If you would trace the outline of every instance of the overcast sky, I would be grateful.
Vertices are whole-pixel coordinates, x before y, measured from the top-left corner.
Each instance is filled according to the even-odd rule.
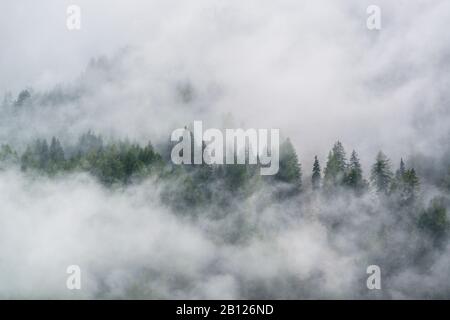
[[[163,1],[94,1],[20,0],[1,2],[0,37],[0,92],[12,91],[14,95],[25,86],[44,91],[59,83],[69,83],[78,78],[91,58],[103,55],[110,57],[126,46],[139,47],[141,60],[135,62],[126,78],[131,87],[142,88],[144,84],[157,93],[147,98],[162,101],[164,97],[154,97],[161,92],[161,82],[189,81],[198,92],[198,104],[203,104],[199,118],[231,112],[244,126],[272,127],[280,128],[294,141],[302,160],[309,165],[312,157],[316,153],[323,159],[334,141],[340,138],[348,149],[357,148],[365,163],[372,160],[378,149],[384,149],[397,162],[399,157],[418,152],[429,152],[439,140],[448,137],[448,121],[449,47],[447,26],[450,16],[450,3],[446,1],[337,1]],[[66,9],[70,3],[81,7],[81,31],[69,31],[66,27]],[[366,9],[369,4],[376,4],[381,8],[382,28],[378,31],[368,30]],[[123,119],[123,104],[109,110],[115,117]],[[140,111],[128,106],[126,111],[142,119]],[[127,128],[137,127],[136,119],[128,117]],[[204,98],[212,90],[219,92],[217,99]]]
[[[78,101],[61,102],[61,108],[45,105],[0,115],[0,143],[66,134],[76,137],[86,130],[147,141],[196,119],[219,125],[225,114],[231,113],[239,127],[279,128],[294,141],[307,181],[315,153],[324,164],[329,149],[338,138],[350,152],[353,147],[359,152],[366,172],[380,148],[397,164],[401,157],[424,152],[439,155],[449,141],[450,44],[449,40],[450,0],[317,1],[283,0],[184,1],[102,0],[0,0],[0,93],[11,91],[15,98],[22,88],[32,87],[35,93],[50,91],[56,84],[83,84],[89,88]],[[0,298],[96,298],[125,297],[226,299],[247,297],[306,298],[316,297],[337,298],[359,297],[361,287],[365,297],[380,297],[365,290],[366,265],[385,260],[399,261],[424,243],[370,192],[361,198],[315,197],[310,201],[271,202],[276,186],[264,187],[242,203],[241,197],[225,198],[235,210],[219,220],[214,209],[193,222],[182,212],[173,212],[159,200],[165,185],[150,178],[139,185],[122,188],[105,188],[86,173],[37,179],[14,169],[0,171]],[[449,247],[444,253],[437,251],[425,274],[408,261],[392,274],[382,297],[391,298],[447,296],[448,292]],[[70,264],[81,265],[85,289],[78,293],[65,290],[66,268]],[[71,31],[66,29],[66,10],[69,3],[81,6],[81,31]],[[367,5],[376,3],[381,9],[381,31],[367,30]],[[111,61],[98,69],[87,67],[91,58],[105,55]],[[346,220],[329,230],[317,217],[329,222]],[[438,191],[421,184],[427,200]],[[247,239],[242,243],[229,243],[239,231]],[[180,92],[193,91],[189,99],[180,99]],[[180,182],[166,182],[173,193]],[[385,243],[372,242],[382,233]],[[166,144],[169,135],[161,137]]]

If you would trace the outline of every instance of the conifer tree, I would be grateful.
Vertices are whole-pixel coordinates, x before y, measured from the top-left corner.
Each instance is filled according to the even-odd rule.
[[[321,182],[321,170],[319,162],[317,156],[315,156],[312,173],[312,186],[313,190],[316,190],[320,188]]]
[[[326,166],[324,173],[324,185],[329,188],[330,187],[334,187],[342,185],[344,181],[347,169],[346,156],[344,148],[340,141],[337,141],[334,145],[332,150],[329,154]]]
[[[403,159],[402,157],[401,159],[399,169],[397,170],[396,175],[397,178],[402,178],[405,173],[406,169]]]
[[[59,140],[54,137],[53,137],[51,141],[50,147],[49,150],[49,157],[52,162],[59,163],[63,162],[65,158],[64,155],[64,151]]]
[[[302,177],[301,169],[296,152],[289,138],[288,138],[281,144],[280,149],[279,170],[275,177],[277,180],[292,184],[296,188],[294,189],[300,190],[302,183],[301,179]]]
[[[376,161],[372,167],[371,174],[371,181],[376,189],[377,192],[381,193],[388,194],[391,184],[393,175],[390,166],[389,160],[381,151],[377,154]]]
[[[1,145],[0,150],[0,162],[12,162],[17,160],[17,153],[12,149],[10,145],[6,144],[7,145],[3,144],[5,145]]]
[[[420,185],[419,180],[414,169],[413,168],[405,171],[403,175],[402,192],[402,201],[406,204],[410,204],[414,202],[416,200]]]
[[[450,225],[449,221],[447,217],[447,210],[445,204],[444,198],[433,198],[430,202],[429,208],[423,212],[419,218],[418,223],[419,228],[428,233],[435,241],[435,243],[439,243],[448,233]]]
[[[361,165],[358,158],[357,153],[353,150],[350,160],[348,170],[348,172],[346,176],[346,185],[355,191],[359,192],[357,193],[363,192],[366,186],[366,183],[363,178],[362,170]]]

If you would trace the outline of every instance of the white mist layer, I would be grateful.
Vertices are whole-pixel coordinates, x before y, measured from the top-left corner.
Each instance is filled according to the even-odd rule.
[[[389,271],[389,265],[398,265],[397,261],[422,241],[403,226],[396,227],[393,216],[388,215],[370,193],[363,199],[334,200],[316,199],[303,203],[296,199],[280,204],[265,205],[263,195],[271,190],[263,190],[242,203],[235,203],[242,208],[224,218],[213,218],[213,213],[204,211],[198,220],[178,212],[173,212],[159,203],[159,187],[151,180],[129,188],[114,190],[106,189],[86,175],[71,175],[53,179],[30,177],[13,170],[0,173],[0,203],[2,203],[0,231],[0,283],[0,298],[181,298],[218,299],[256,298],[411,298],[424,297],[428,294],[443,295],[449,290],[448,283],[449,248],[437,253],[429,252],[430,272],[425,274],[416,270],[413,263],[400,264],[400,269],[395,272]],[[376,263],[386,268],[383,291],[372,292],[366,288],[366,267]],[[70,265],[79,265],[81,269],[82,289],[71,291],[66,288],[66,268]],[[376,239],[383,225],[388,226],[384,242]],[[341,221],[343,227],[329,230],[332,221]],[[263,204],[264,210],[256,209]]]

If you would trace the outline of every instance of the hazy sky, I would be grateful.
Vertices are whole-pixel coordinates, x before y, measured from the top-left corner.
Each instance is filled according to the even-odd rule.
[[[0,8],[3,17],[0,21],[0,92],[10,90],[15,94],[27,85],[43,92],[58,83],[71,83],[82,73],[90,59],[101,55],[114,56],[121,47],[130,46],[140,51],[139,59],[126,66],[126,74],[120,91],[109,94],[110,101],[102,100],[89,108],[103,111],[102,103],[113,103],[107,108],[110,115],[104,122],[112,127],[127,126],[131,131],[125,133],[134,136],[137,127],[144,127],[138,120],[152,117],[156,110],[164,115],[153,123],[150,119],[147,124],[154,127],[175,112],[180,118],[198,117],[210,120],[230,111],[242,126],[281,128],[294,141],[302,161],[309,165],[315,153],[323,160],[334,141],[340,138],[348,149],[357,148],[366,164],[381,147],[397,162],[399,157],[425,151],[448,137],[448,62],[450,42],[446,41],[450,7],[449,1],[379,1],[375,3],[381,8],[382,30],[370,31],[366,26],[368,1],[213,1],[44,1],[21,0],[17,1],[2,1]],[[178,109],[169,111],[173,102],[166,94],[168,87],[183,81],[192,83],[197,97],[181,116]],[[81,7],[81,31],[69,31],[66,27],[66,8],[70,3]],[[135,106],[130,101],[145,92],[146,97]],[[142,111],[142,103],[152,104],[151,111]],[[93,114],[88,112],[85,117],[92,118]]]
[[[88,87],[79,100],[59,102],[61,108],[45,105],[10,116],[0,115],[0,144],[6,140],[19,141],[64,134],[75,137],[90,129],[102,134],[148,141],[159,134],[166,143],[169,131],[198,119],[218,126],[228,112],[240,127],[278,128],[294,142],[307,180],[315,153],[323,163],[333,143],[340,138],[349,153],[353,147],[359,151],[365,170],[381,148],[397,163],[401,157],[423,152],[439,155],[449,141],[450,44],[449,40],[450,2],[446,0],[349,1],[323,0],[176,1],[100,0],[0,0],[0,93],[11,91],[15,98],[22,88],[32,87],[35,93],[47,92],[59,84]],[[195,223],[178,212],[172,212],[158,200],[163,182],[145,181],[141,184],[118,190],[104,188],[86,173],[53,178],[31,178],[19,170],[0,170],[0,297],[73,297],[232,298],[269,296],[279,298],[325,297],[330,298],[360,297],[359,290],[369,297],[380,297],[365,290],[365,268],[369,264],[405,256],[423,241],[404,229],[370,192],[359,198],[314,199],[307,203],[296,199],[279,204],[269,200],[275,186],[260,190],[242,204],[238,198],[235,210],[223,219],[210,218],[216,212],[207,212]],[[428,297],[433,293],[448,295],[449,246],[432,258],[427,276],[407,261],[391,275],[383,298]],[[65,289],[66,265],[79,264],[84,272],[85,291],[73,293]],[[66,29],[66,10],[69,3],[81,6],[81,31],[71,31]],[[382,28],[378,32],[366,29],[367,5],[376,3],[381,9]],[[241,244],[230,243],[238,227],[256,231]],[[320,221],[346,219],[338,231],[331,232]],[[105,55],[109,62],[88,67],[90,59]],[[386,243],[372,242],[389,225]],[[427,190],[426,201],[433,191]]]

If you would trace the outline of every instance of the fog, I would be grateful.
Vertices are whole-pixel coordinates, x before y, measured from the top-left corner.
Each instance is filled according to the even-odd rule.
[[[382,148],[396,166],[402,156],[424,173],[429,172],[430,158],[437,163],[434,176],[448,163],[450,116],[448,102],[450,44],[446,39],[450,8],[449,1],[380,1],[382,28],[378,32],[366,28],[368,1],[245,1],[91,1],[3,1],[0,5],[0,93],[6,93],[0,117],[0,144],[11,143],[21,150],[35,138],[59,137],[67,145],[77,140],[80,134],[91,130],[109,139],[128,138],[143,144],[150,140],[157,146],[168,141],[171,131],[200,119],[206,127],[278,128],[292,140],[302,164],[304,182],[307,186],[315,154],[324,167],[328,151],[336,140],[342,141],[348,152],[357,149],[366,175],[378,151]],[[425,263],[407,260],[418,247],[431,248],[430,240],[412,232],[397,220],[372,191],[360,198],[305,195],[281,202],[272,202],[270,196],[280,186],[264,186],[246,200],[229,198],[235,209],[217,218],[221,208],[211,206],[195,218],[161,203],[161,191],[169,184],[150,177],[135,185],[115,188],[105,187],[87,173],[70,173],[51,178],[25,173],[13,166],[0,170],[0,298],[291,298],[406,298],[449,297],[449,241],[441,249],[427,251]],[[385,267],[384,290],[366,290],[366,268],[373,263]],[[83,290],[66,290],[66,267],[73,264],[81,266]],[[71,3],[81,7],[81,31],[71,31],[66,28],[66,8]],[[433,196],[449,195],[424,181],[420,196],[426,206]],[[32,93],[23,109],[12,108],[21,90],[27,89]],[[331,227],[339,219],[347,221],[342,227]],[[379,242],[380,232],[386,232],[386,242]]]

